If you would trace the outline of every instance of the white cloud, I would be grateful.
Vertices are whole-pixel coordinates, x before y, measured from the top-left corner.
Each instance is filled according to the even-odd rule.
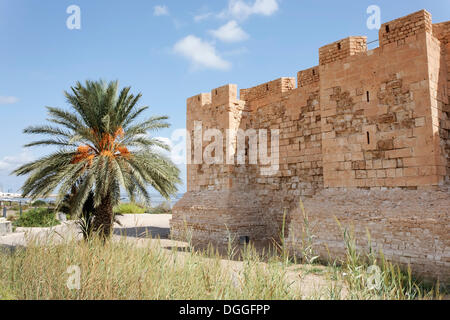
[[[0,104],[13,104],[18,102],[20,100],[16,97],[12,96],[0,96]]]
[[[0,160],[0,171],[11,171],[17,168],[22,165],[31,161],[35,158],[34,157],[31,153],[31,152],[25,150],[20,153],[21,154],[10,156],[6,156],[1,159]]]
[[[187,133],[186,128],[178,128],[172,132],[170,138],[164,137],[156,137],[156,139],[165,143],[170,147],[170,151],[157,147],[156,150],[160,152],[164,155],[168,157],[177,165],[186,165],[186,137]]]
[[[218,29],[216,30],[210,30],[209,32],[216,38],[224,42],[237,42],[245,40],[249,37],[247,33],[243,31],[237,23],[236,21],[232,20]]]
[[[230,68],[231,64],[227,61],[223,59],[217,54],[216,49],[212,44],[205,41],[193,35],[189,35],[182,39],[175,44],[173,50],[174,52],[183,56],[189,60],[194,68],[206,68],[222,70],[226,70]]]
[[[194,16],[194,21],[196,22],[200,22],[209,18],[214,14],[212,12],[208,12],[208,13],[201,14]]]
[[[278,4],[278,0],[256,0],[251,4],[246,1],[242,0],[229,0],[228,4],[228,8],[220,14],[223,17],[231,16],[232,17],[243,20],[247,18],[252,15],[258,15],[269,16],[276,12],[279,8]]]
[[[173,21],[174,26],[176,29],[180,29],[184,27],[186,24],[184,22],[177,19],[173,19],[172,21]]]
[[[167,6],[164,6],[158,5],[154,7],[154,15],[157,16],[167,16],[169,15],[169,11]]]

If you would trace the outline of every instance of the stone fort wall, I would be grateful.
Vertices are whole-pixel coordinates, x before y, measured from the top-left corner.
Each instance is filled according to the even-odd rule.
[[[319,66],[298,72],[297,78],[282,78],[247,89],[241,89],[238,97],[236,85],[227,85],[187,99],[187,131],[194,137],[196,121],[202,121],[203,130],[210,128],[222,130],[279,129],[279,148],[274,154],[279,160],[279,168],[270,174],[249,161],[250,140],[245,147],[246,164],[191,163],[187,165],[187,194],[174,206],[171,227],[173,237],[182,239],[189,231],[195,242],[225,244],[230,236],[242,241],[267,242],[278,237],[285,212],[287,221],[291,248],[297,249],[301,246],[303,217],[299,209],[299,200],[303,201],[311,223],[316,225],[316,250],[325,258],[335,258],[344,254],[344,243],[336,219],[345,227],[353,228],[360,249],[367,248],[367,231],[371,233],[372,245],[382,250],[389,259],[405,265],[409,264],[417,274],[450,281],[450,200],[448,188],[450,179],[450,22],[432,24],[431,15],[424,10],[384,24],[379,31],[380,47],[368,51],[365,37],[350,37],[319,48]],[[190,142],[188,156],[205,151],[205,147],[199,151]],[[223,148],[230,143],[236,152],[236,141],[223,139]],[[239,156],[235,153],[228,156],[235,160]]]

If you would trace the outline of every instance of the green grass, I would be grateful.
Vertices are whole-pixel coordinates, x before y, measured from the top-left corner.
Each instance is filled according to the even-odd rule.
[[[311,266],[306,265],[298,268],[295,270],[302,271],[304,275],[313,274],[317,275],[321,275],[325,274],[328,270],[324,269],[323,266],[313,265],[309,265]]]
[[[61,223],[56,219],[54,211],[50,209],[44,208],[36,208],[23,212],[21,217],[19,217],[13,221],[13,227],[52,227]]]
[[[20,205],[14,205],[10,207],[7,209],[14,211],[20,211]],[[30,207],[27,205],[22,205],[22,211],[25,211],[29,209]]]
[[[153,214],[171,214],[172,212],[170,205],[167,203],[162,203],[155,207],[149,208],[148,213]]]
[[[136,203],[122,203],[120,204],[114,208],[114,212],[116,213],[123,214],[142,214],[147,212],[148,211],[146,207]]]
[[[36,207],[44,207],[48,206],[48,203],[42,200],[38,200],[34,201],[31,205],[31,206]]]
[[[171,214],[171,209],[169,204],[167,203],[163,203],[155,207],[147,207],[141,204],[132,202],[130,203],[122,203],[115,207],[114,210],[115,213],[124,214],[141,214],[145,213],[152,214]]]

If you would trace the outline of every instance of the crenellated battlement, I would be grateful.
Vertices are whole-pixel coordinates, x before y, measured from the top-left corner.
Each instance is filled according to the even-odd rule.
[[[233,84],[228,84],[214,89],[209,93],[202,93],[192,97],[188,98],[187,101],[188,108],[199,108],[209,106],[213,106],[213,107],[231,103],[238,103],[237,92],[237,85]]]
[[[406,16],[384,23],[379,30],[379,36],[380,48],[392,43],[403,44],[406,38],[418,35],[426,32],[431,33],[438,39],[447,43],[450,36],[450,21],[432,25],[431,14],[424,9]],[[352,36],[331,43],[319,48],[319,65],[311,68],[297,72],[297,88],[320,82],[320,66],[328,64],[337,61],[344,60],[349,57],[368,52],[367,49],[367,38],[364,36]],[[240,89],[240,100],[249,102],[284,93],[296,88],[295,83],[295,79],[290,77],[285,77],[274,80],[249,88],[245,89]],[[232,84],[213,89],[210,93],[203,93],[195,96],[188,99],[188,104],[201,107],[210,104],[214,106],[230,102],[237,102],[237,86]],[[368,53],[372,54],[373,50]]]
[[[433,34],[438,40],[443,42],[445,44],[450,43],[450,20],[449,22],[445,22],[436,24],[433,24]]]
[[[211,89],[212,105],[213,106],[217,106],[229,103],[233,103],[238,101],[237,96],[237,85],[233,84],[228,84],[212,90]]]
[[[353,36],[332,43],[319,48],[319,64],[323,65],[337,61],[357,54],[367,52],[367,37],[363,36]]]
[[[318,83],[320,80],[320,75],[319,66],[315,66],[315,67],[300,71],[297,74],[297,84],[298,88],[303,87],[309,85],[313,83]]]
[[[211,104],[211,94],[209,93],[202,93],[195,96],[191,97],[187,99],[187,105],[188,109],[195,108],[200,108],[205,106],[209,104]]]
[[[283,77],[251,88],[245,89],[240,89],[240,99],[244,101],[251,101],[268,97],[274,95],[279,95],[295,88],[295,79],[291,78]]]
[[[382,24],[379,33],[379,39],[380,47],[384,47],[389,44],[394,43],[398,45],[404,44],[406,39],[426,32],[431,33],[433,29],[432,24],[432,18],[430,13],[425,10],[422,10],[417,12],[395,20]]]

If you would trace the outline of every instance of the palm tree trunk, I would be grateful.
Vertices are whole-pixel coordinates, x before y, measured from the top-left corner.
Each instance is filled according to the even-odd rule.
[[[110,237],[112,229],[113,213],[113,209],[111,201],[111,197],[112,196],[108,195],[103,198],[101,203],[96,209],[93,228],[94,232],[97,232],[102,238],[106,239]]]

